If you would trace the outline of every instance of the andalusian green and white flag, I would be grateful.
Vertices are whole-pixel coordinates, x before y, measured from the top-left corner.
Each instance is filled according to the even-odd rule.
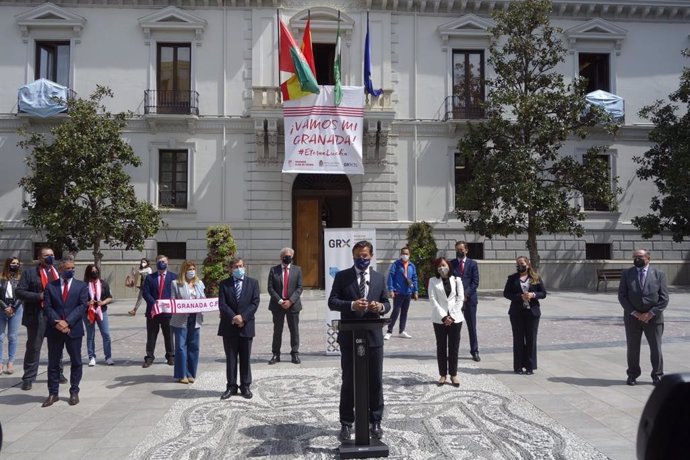
[[[338,27],[337,31],[335,51],[334,66],[334,81],[335,79],[334,98],[335,106],[340,106],[342,99],[341,71],[341,51],[340,28],[340,19],[338,19]]]

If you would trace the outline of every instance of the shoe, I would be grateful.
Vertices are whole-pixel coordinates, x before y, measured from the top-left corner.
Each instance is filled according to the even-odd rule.
[[[59,383],[62,384],[66,384],[68,383],[68,379],[63,375],[65,374],[61,374],[59,379]]]
[[[182,384],[187,384],[189,383],[189,379],[186,377],[180,379],[178,379],[178,382]]]
[[[476,352],[471,354],[472,358],[472,360],[476,362],[480,362],[481,360],[481,359],[478,352]]]
[[[60,400],[59,399],[58,395],[54,394],[50,394],[47,399],[43,402],[41,407],[48,407],[52,405],[56,402]]]
[[[532,375],[534,374],[533,370],[529,370],[529,369],[525,371],[525,375]]]
[[[88,365],[90,367],[94,367],[96,365],[96,361],[95,357],[91,357],[89,360]]]
[[[517,370],[514,370],[514,373],[518,375],[524,375],[524,371],[521,369]]]
[[[192,377],[187,377],[187,379],[190,384],[195,382],[195,379]]]
[[[145,360],[143,364],[142,363],[142,368],[147,368],[151,366],[153,362],[153,359],[149,358],[145,358]]]
[[[378,439],[381,439],[383,432],[380,422],[373,422],[370,427],[371,434]]]
[[[231,388],[229,388],[221,395],[220,399],[223,400],[230,398],[232,396],[237,395],[238,391],[239,390],[235,387]]]
[[[77,393],[71,393],[70,396],[68,403],[71,406],[77,405],[79,402],[79,397]]]
[[[393,335],[389,332],[387,332],[384,336],[384,340],[389,340],[391,337]]]
[[[294,353],[292,356],[291,362],[294,364],[300,364],[301,362],[301,360],[298,353]]]
[[[632,386],[636,385],[636,378],[632,377],[628,377],[626,381],[626,384],[630,386]]]
[[[30,380],[24,380],[22,383],[21,389],[25,391],[28,391],[32,389],[32,381]]]
[[[167,358],[167,365],[172,366],[174,366],[174,357],[171,357]]]
[[[245,389],[241,391],[241,395],[246,399],[252,399],[253,395],[253,394],[249,388],[245,388]]]
[[[108,358],[107,360],[106,358],[106,364],[110,366],[114,365],[115,364],[112,358]]]
[[[652,376],[652,384],[655,386],[659,384],[660,384],[661,380],[662,379],[658,376]]]
[[[14,363],[12,362],[8,362],[6,371],[5,372],[9,375],[13,374],[14,372]]]
[[[439,386],[443,386],[446,382],[446,376],[441,376],[437,384]]]
[[[271,359],[269,360],[268,364],[271,365],[275,364],[278,362],[280,362],[280,355],[274,354],[273,354]]]
[[[352,430],[351,426],[342,423],[340,432],[338,437],[341,442],[350,441],[352,437]]]
[[[402,338],[410,339],[413,337],[406,332],[407,331],[403,331],[398,335]]]
[[[451,376],[451,382],[453,386],[457,388],[458,387],[460,386],[460,382],[457,376]]]
[[[129,311],[128,310],[128,314],[131,316],[135,316],[136,314],[136,310],[133,309]]]

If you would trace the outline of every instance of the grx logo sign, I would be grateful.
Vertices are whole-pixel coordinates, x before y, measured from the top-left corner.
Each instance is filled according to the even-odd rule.
[[[329,247],[332,248],[339,248],[350,247],[350,239],[345,240],[343,239],[330,239],[328,242]]]

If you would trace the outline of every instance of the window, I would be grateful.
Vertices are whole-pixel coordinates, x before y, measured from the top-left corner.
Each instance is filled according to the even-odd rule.
[[[166,208],[187,209],[188,179],[188,150],[161,150],[159,154],[160,156],[159,171],[159,207]]]
[[[477,206],[470,197],[467,196],[466,187],[472,178],[472,170],[468,163],[466,157],[457,151],[454,156],[454,171],[455,189],[456,209],[469,210],[473,210],[477,209]]]
[[[579,76],[588,79],[586,93],[592,92],[596,90],[602,90],[610,93],[610,57],[608,53],[579,53]]]
[[[585,247],[586,249],[586,260],[607,260],[611,259],[611,244],[607,243],[586,243]]]
[[[35,79],[45,78],[68,88],[69,86],[70,48],[70,41],[36,41]]]
[[[183,260],[187,258],[186,253],[186,242],[157,242],[157,254],[161,255],[165,255],[169,259],[174,259]]]
[[[611,211],[609,203],[599,200],[584,191],[583,196],[583,208],[587,211]],[[602,155],[598,155],[598,157],[605,165],[609,179],[611,176],[611,156],[606,154]]]
[[[453,104],[452,111],[454,119],[469,119],[482,118],[484,115],[484,110],[482,106],[485,97],[484,78],[484,51],[453,50],[453,80],[452,93]]]
[[[191,95],[191,43],[158,43],[157,72],[157,113],[175,113],[188,114],[190,109]]]
[[[335,44],[323,43],[313,43],[312,46],[316,71],[316,75],[315,76],[319,85],[335,85],[334,69],[333,68],[335,56]]]
[[[480,260],[484,259],[484,243],[467,243],[467,247],[468,251],[467,257],[472,258],[470,259]]]

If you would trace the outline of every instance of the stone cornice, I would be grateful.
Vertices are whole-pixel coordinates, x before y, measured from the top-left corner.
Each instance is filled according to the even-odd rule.
[[[554,0],[554,17],[586,20],[597,17],[618,21],[690,22],[690,4],[686,1],[626,0],[592,0],[586,1]],[[448,16],[471,14],[488,17],[495,9],[506,9],[511,0],[323,0],[318,6],[330,7],[350,12],[366,10],[396,13],[413,13]],[[307,9],[314,6],[314,2],[303,0],[170,0],[156,2],[156,7],[175,6],[182,9],[203,9],[236,8],[240,9],[255,8],[281,8],[293,10]],[[132,8],[149,9],[153,8],[151,0],[134,0],[123,6],[123,0],[54,0],[53,3],[65,8],[73,7]],[[35,2],[23,0],[0,0],[0,6],[20,6],[31,8],[36,6]]]

